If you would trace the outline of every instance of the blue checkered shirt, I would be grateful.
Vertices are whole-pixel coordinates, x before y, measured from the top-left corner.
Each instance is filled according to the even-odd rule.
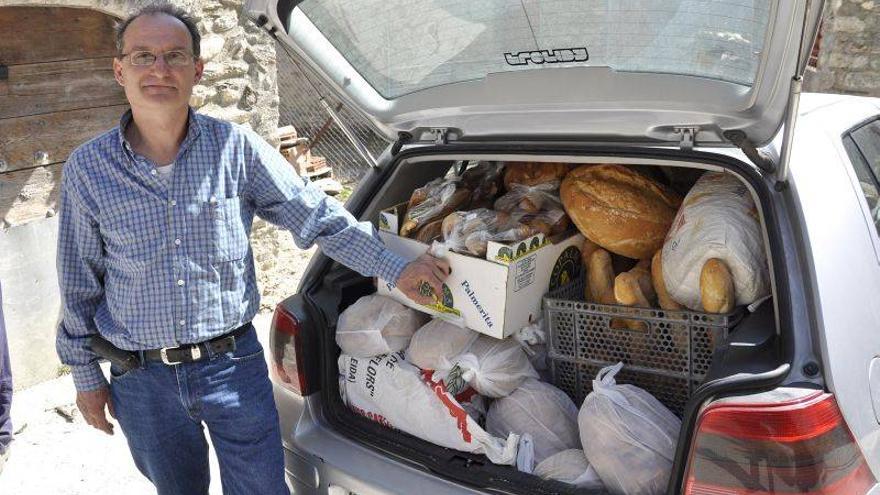
[[[61,361],[71,366],[76,389],[84,391],[107,385],[96,356],[86,348],[88,338],[98,332],[122,350],[142,350],[200,342],[219,336],[251,320],[259,309],[259,297],[249,236],[254,215],[291,231],[298,247],[306,249],[316,242],[326,254],[362,274],[396,281],[407,262],[384,247],[370,223],[360,223],[338,202],[295,174],[285,158],[253,131],[190,111],[188,130],[167,185],[157,173],[156,164],[133,152],[122,133],[132,116],[128,111],[119,126],[73,151],[64,168],[59,213],[58,270],[63,303],[63,319],[57,335],[57,348]]]

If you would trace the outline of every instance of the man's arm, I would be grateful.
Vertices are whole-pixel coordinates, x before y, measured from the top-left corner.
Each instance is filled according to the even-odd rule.
[[[104,268],[103,245],[98,226],[88,199],[81,193],[83,186],[76,177],[73,155],[66,165],[63,175],[60,197],[57,261],[57,268],[62,300],[62,318],[56,338],[56,348],[61,361],[71,367],[74,383],[78,391],[92,391],[107,386],[107,382],[98,364],[98,357],[87,348],[88,339],[97,333],[94,322],[95,313],[104,294],[103,287]]]
[[[328,196],[310,182],[296,175],[291,166],[280,153],[254,133],[247,131],[251,148],[248,166],[249,199],[255,203],[257,214],[268,221],[290,230],[298,247],[306,249],[316,242],[327,255],[365,276],[377,276],[398,286],[402,292],[415,301],[426,304],[434,299],[419,290],[422,283],[430,284],[436,294],[442,294],[442,283],[449,271],[448,264],[426,254],[410,263],[385,247],[379,239],[372,225],[367,222],[359,222],[336,200]]]

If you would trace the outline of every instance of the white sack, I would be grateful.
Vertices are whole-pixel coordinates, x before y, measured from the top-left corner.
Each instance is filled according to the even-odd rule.
[[[577,407],[565,393],[552,385],[533,379],[528,379],[510,395],[496,400],[492,403],[486,416],[486,430],[494,436],[505,437],[511,433],[531,435],[534,445],[535,463],[540,463],[549,457],[561,451],[580,447],[577,418],[579,413]]]
[[[701,311],[700,277],[703,266],[708,259],[715,258],[723,260],[729,269],[733,278],[737,305],[747,305],[769,294],[769,277],[762,233],[757,211],[750,192],[743,182],[731,174],[716,172],[707,172],[697,182],[684,199],[665,241],[662,253],[663,275],[668,292],[674,300],[693,310]]]
[[[593,383],[593,390],[585,399],[578,416],[581,443],[587,460],[600,476],[605,486],[615,495],[656,495],[665,493],[671,470],[681,423],[677,417],[655,398],[643,389],[627,384],[617,385],[614,376],[623,368],[623,363],[601,369]]]
[[[417,368],[404,360],[400,352],[368,359],[362,359],[345,355],[339,356],[340,385],[344,402],[359,414],[385,425],[405,432],[440,446],[473,453],[485,454],[491,462],[504,465],[512,465],[516,461],[518,436],[513,434],[504,439],[496,438],[484,431],[465,411],[445,389],[442,383],[429,381]]]
[[[372,357],[399,351],[406,348],[416,330],[425,322],[426,318],[423,314],[385,296],[373,294],[361,298],[349,307],[339,316],[336,334],[336,341],[343,353],[357,357]]]
[[[544,479],[553,479],[574,485],[580,488],[599,489],[603,486],[601,479],[589,463],[581,449],[570,449],[562,451],[547,458],[535,467],[533,474]]]
[[[480,334],[467,328],[461,327],[438,318],[434,318],[415,332],[406,351],[406,359],[411,363],[424,370],[436,370],[445,362],[466,351]]]

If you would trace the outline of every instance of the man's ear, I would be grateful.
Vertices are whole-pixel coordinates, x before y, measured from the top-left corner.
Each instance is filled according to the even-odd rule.
[[[115,57],[113,59],[113,67],[114,77],[120,86],[124,86],[124,77],[122,71],[122,62],[119,58]]]
[[[204,61],[199,57],[195,62],[195,67],[194,84],[198,84],[203,76],[204,65]]]

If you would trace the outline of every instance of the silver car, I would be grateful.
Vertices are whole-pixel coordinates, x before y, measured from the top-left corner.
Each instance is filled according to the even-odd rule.
[[[252,19],[283,43],[331,91],[395,142],[376,159],[362,146],[361,153],[374,164],[346,205],[360,220],[376,222],[379,210],[406,200],[412,190],[467,160],[523,160],[583,163],[611,162],[668,168],[726,171],[739,177],[758,204],[772,283],[772,299],[744,317],[727,339],[719,343],[706,379],[694,390],[682,414],[682,425],[667,494],[859,494],[880,492],[880,216],[880,99],[801,94],[802,78],[823,7],[822,1],[784,0],[476,1],[435,1],[251,0],[245,7]],[[296,493],[346,494],[589,493],[575,487],[491,464],[485,457],[450,450],[380,425],[354,413],[340,400],[334,329],[338,314],[361,296],[374,292],[375,283],[318,254],[313,258],[297,292],[278,306],[274,316],[271,348],[275,394],[281,418],[288,478]]]

